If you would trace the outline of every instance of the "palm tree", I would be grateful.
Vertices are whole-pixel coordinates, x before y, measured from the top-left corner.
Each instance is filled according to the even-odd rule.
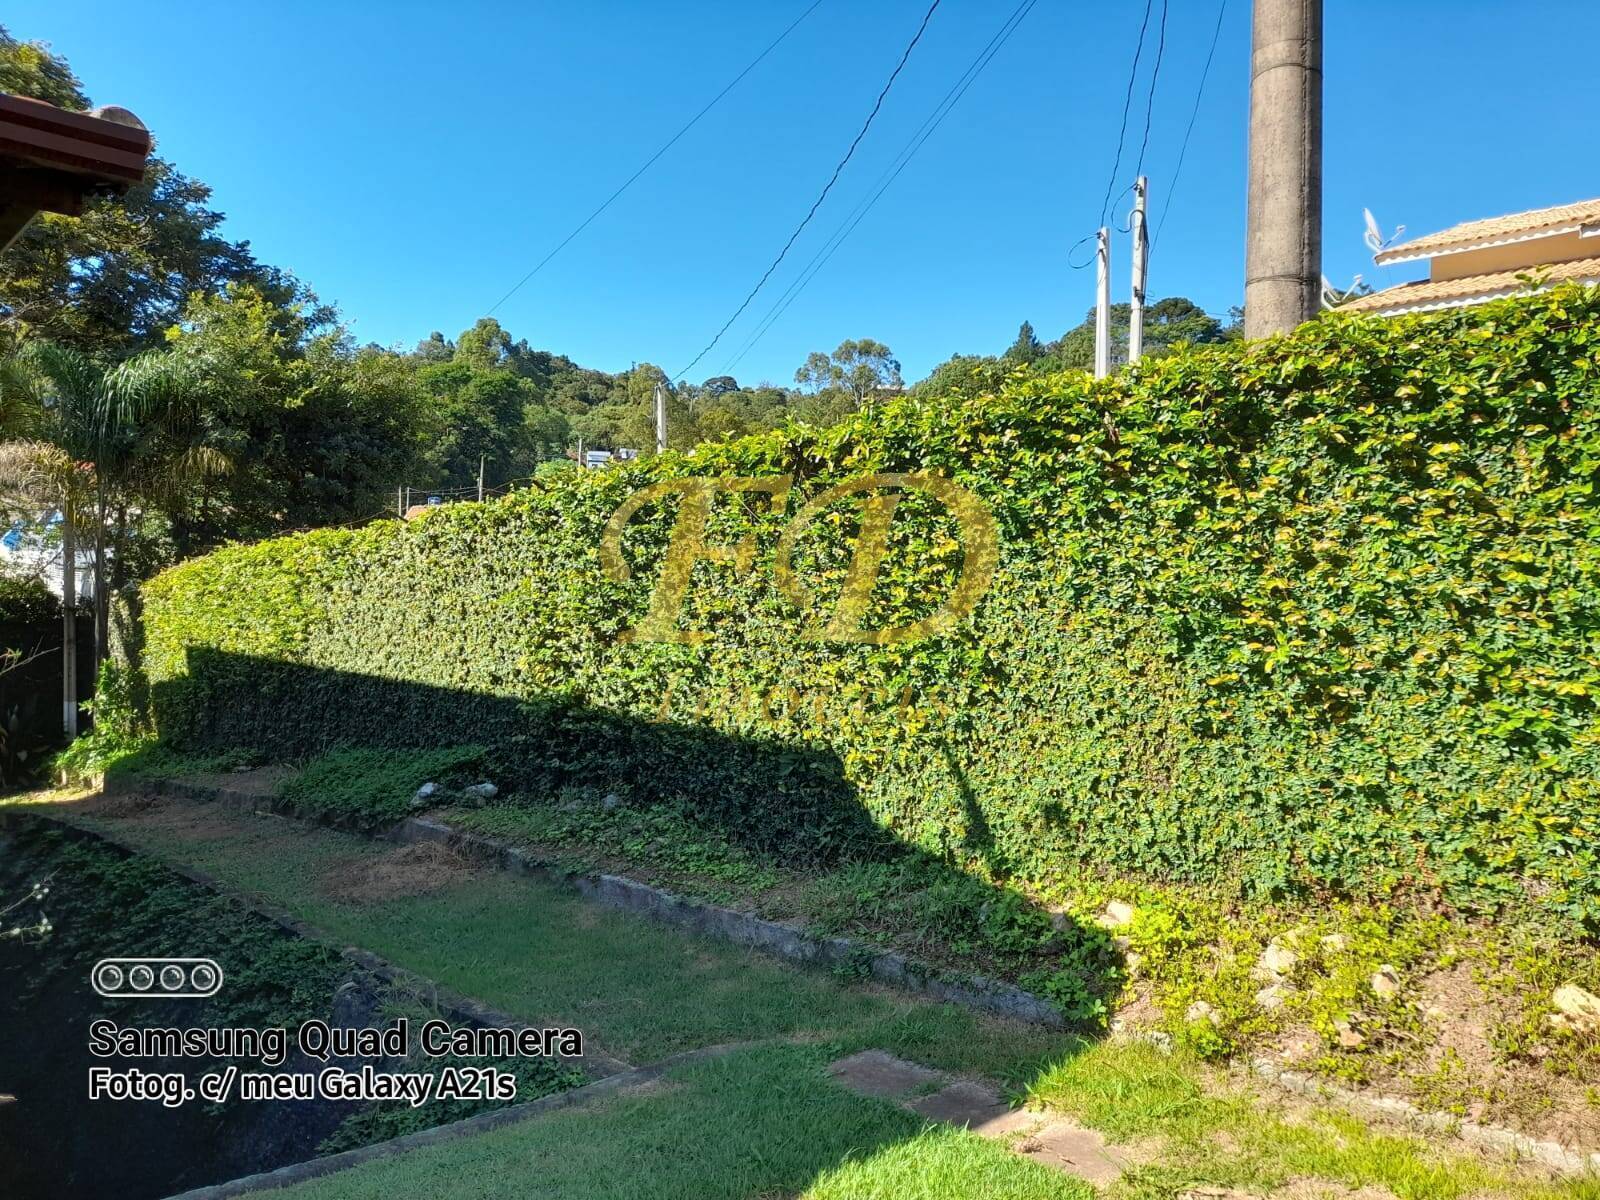
[[[108,606],[106,593],[107,519],[113,504],[120,515],[115,553],[122,555],[128,505],[140,497],[135,491],[179,486],[183,480],[224,469],[225,463],[195,438],[203,416],[200,392],[192,366],[169,352],[149,352],[108,367],[73,349],[37,341],[0,363],[0,460],[0,503],[15,512],[59,511],[63,546],[63,725],[70,738],[77,729],[76,559],[79,534],[88,533],[93,539],[95,662],[105,656]]]

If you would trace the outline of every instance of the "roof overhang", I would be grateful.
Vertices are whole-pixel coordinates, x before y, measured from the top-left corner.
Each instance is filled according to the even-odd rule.
[[[1474,240],[1443,246],[1432,246],[1419,250],[1408,250],[1404,246],[1374,254],[1374,263],[1384,265],[1427,260],[1448,255],[1528,242],[1576,233],[1583,237],[1600,236],[1600,224],[1592,222],[1572,222],[1564,224],[1495,237]]]
[[[96,196],[120,194],[142,179],[152,146],[150,134],[136,116],[124,109],[107,107],[89,114],[67,111],[38,100],[0,93],[0,249],[9,244],[38,210],[78,215],[85,201]]]

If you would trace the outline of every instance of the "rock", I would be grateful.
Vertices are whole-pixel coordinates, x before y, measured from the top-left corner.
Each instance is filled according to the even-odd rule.
[[[1280,1007],[1284,1002],[1287,990],[1280,984],[1273,984],[1262,989],[1255,994],[1255,1002],[1259,1007],[1270,1010]]]
[[[495,797],[498,793],[498,788],[491,782],[486,781],[466,787],[462,791],[462,795],[480,805]]]
[[[1397,995],[1400,989],[1400,983],[1398,975],[1394,968],[1388,964],[1384,964],[1371,976],[1370,985],[1374,993],[1382,999],[1390,999]]]
[[[612,793],[605,796],[602,802],[602,809],[607,812],[612,812],[621,807],[623,802],[617,794]]]
[[[1600,997],[1573,983],[1567,983],[1556,989],[1552,996],[1552,1004],[1572,1027],[1592,1031],[1600,1030]]]
[[[1345,935],[1338,933],[1323,936],[1320,940],[1324,950],[1330,952],[1340,952],[1347,948],[1348,940]]]
[[[1334,1024],[1338,1045],[1346,1049],[1357,1049],[1364,1045],[1365,1038],[1354,1026],[1351,1020],[1344,1018],[1336,1019]]]
[[[429,781],[419,787],[410,802],[410,807],[414,809],[427,807],[437,802],[442,796],[444,790],[438,783]]]
[[[1067,933],[1073,925],[1072,917],[1064,910],[1053,908],[1050,912],[1050,923],[1053,930],[1058,933]]]
[[[1114,900],[1108,902],[1100,916],[1100,922],[1107,927],[1116,928],[1127,926],[1132,922],[1135,910],[1129,903]]]
[[[1214,1025],[1220,1024],[1220,1018],[1212,1005],[1202,1000],[1197,1000],[1190,1005],[1186,1011],[1185,1016],[1186,1022],[1193,1023],[1201,1021],[1208,1021]]]
[[[1268,945],[1258,960],[1254,972],[1257,978],[1267,979],[1275,982],[1293,970],[1299,960],[1295,952],[1281,945],[1277,940],[1272,940]]]

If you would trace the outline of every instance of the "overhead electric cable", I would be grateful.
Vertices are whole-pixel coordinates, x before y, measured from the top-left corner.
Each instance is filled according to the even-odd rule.
[[[1152,124],[1154,99],[1164,55],[1165,39],[1169,4],[1167,0],[1162,0],[1158,44],[1147,96],[1145,123],[1136,168],[1134,174],[1136,179],[1142,175],[1145,155],[1148,145]]]
[[[489,309],[487,315],[491,315],[527,283],[612,204],[658,160],[669,150],[803,22],[824,0],[815,0],[801,14],[770,43],[737,75],[607,198],[551,250],[514,286]]]
[[[1119,172],[1122,152],[1126,136],[1127,124],[1140,61],[1154,0],[1146,0],[1143,17],[1138,36],[1135,53],[1126,89],[1116,154],[1107,185],[1099,221],[1099,225],[1104,225],[1111,205],[1113,188]]]
[[[1036,4],[1038,0],[1022,0],[984,48],[930,113],[888,169],[880,177],[874,191],[864,198],[840,224],[824,245],[762,318],[756,329],[722,372],[729,373],[770,329],[843,243],[938,127]]]
[[[1152,247],[1158,242],[1168,214],[1171,210],[1173,201],[1182,172],[1187,149],[1200,109],[1208,76],[1217,47],[1228,0],[1220,0],[1213,36],[1198,86],[1194,103],[1171,182],[1167,189],[1167,199],[1162,208],[1162,214],[1152,241]]]
[[[776,257],[734,312],[693,360],[672,377],[681,379],[717,344],[724,333],[745,310],[783,260],[789,250],[818,210],[874,121],[887,95],[921,38],[941,0],[933,0],[914,35],[906,47],[893,71],[884,85],[864,123],[818,196]]]

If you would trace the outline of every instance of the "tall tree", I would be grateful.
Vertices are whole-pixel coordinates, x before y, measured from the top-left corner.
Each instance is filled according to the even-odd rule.
[[[1024,320],[1021,325],[1015,340],[1004,356],[1010,362],[1021,364],[1029,364],[1039,357],[1042,351],[1042,346],[1030,322]]]
[[[814,351],[794,374],[796,383],[811,390],[814,396],[823,397],[829,392],[842,393],[847,399],[846,412],[864,407],[877,392],[887,390],[900,390],[903,386],[899,363],[888,346],[871,339],[845,340],[829,355]]]
[[[123,197],[88,202],[79,218],[44,212],[34,219],[0,259],[0,350],[31,336],[100,354],[129,352],[159,344],[165,328],[177,320],[192,293],[214,291],[228,281],[270,282],[276,273],[256,262],[246,243],[229,241],[217,232],[224,215],[209,206],[211,191],[204,183],[188,178],[161,157],[151,156],[144,179]],[[44,100],[70,110],[85,110],[90,104],[66,63],[40,44],[19,42],[0,28],[0,90]]]
[[[180,431],[196,409],[197,381],[182,359],[167,352],[150,352],[108,367],[70,347],[35,341],[9,357],[0,370],[0,408],[13,423],[7,440],[0,444],[0,496],[8,508],[36,519],[58,512],[63,554],[64,723],[69,734],[76,732],[76,617],[78,537],[85,532],[93,539],[95,661],[104,657],[107,607],[107,523],[114,506],[128,503],[128,487],[141,468],[148,474],[162,470],[150,450],[164,431]],[[207,464],[192,457],[168,460],[163,469],[169,473]]]

